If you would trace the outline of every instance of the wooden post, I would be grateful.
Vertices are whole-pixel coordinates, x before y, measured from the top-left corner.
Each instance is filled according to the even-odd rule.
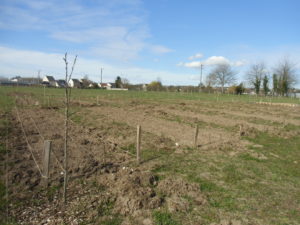
[[[141,136],[141,127],[139,124],[137,127],[137,139],[136,152],[137,162],[139,165],[140,161],[140,152]]]
[[[45,185],[47,188],[48,184],[49,172],[50,159],[51,145],[51,141],[49,140],[45,140],[44,143],[44,157],[43,168],[44,166],[43,170],[43,174],[45,179]]]
[[[97,94],[97,105],[99,105],[99,96]]]
[[[48,109],[50,106],[50,98],[51,97],[47,96],[48,105]]]
[[[197,143],[198,135],[199,127],[197,123],[195,130],[194,143],[194,147],[197,148]]]
[[[44,93],[44,107],[46,104],[46,98],[45,100],[46,95],[45,84],[43,90],[44,91],[43,95]]]

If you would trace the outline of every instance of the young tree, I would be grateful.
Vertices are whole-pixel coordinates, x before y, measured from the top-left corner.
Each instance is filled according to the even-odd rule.
[[[279,93],[283,96],[285,95],[288,96],[288,93],[291,88],[292,90],[293,85],[295,85],[297,81],[296,78],[296,71],[295,67],[296,65],[286,58],[280,62],[279,63],[275,69],[275,72],[278,76],[278,89]]]
[[[121,79],[123,87],[124,88],[129,88],[130,84],[129,80],[125,78],[123,78]]]
[[[65,80],[66,84],[65,89],[65,123],[64,152],[64,188],[63,193],[64,203],[66,203],[67,199],[67,189],[68,169],[68,142],[69,124],[69,105],[70,101],[71,91],[69,84],[69,82],[72,76],[76,62],[77,58],[77,54],[76,57],[74,59],[70,74],[68,71],[68,66],[67,53],[65,53],[65,57],[63,59],[65,63]]]
[[[250,68],[247,73],[247,79],[251,86],[252,84],[254,88],[257,95],[260,93],[260,89],[262,80],[263,78],[266,74],[267,73],[266,69],[265,64],[261,62],[262,63],[257,63],[250,66]]]
[[[222,93],[224,93],[224,86],[232,84],[236,79],[235,78],[236,72],[231,68],[230,64],[224,63],[226,64],[222,64],[216,65],[216,66],[209,75],[210,78],[212,82],[218,85],[220,85],[222,89]]]
[[[269,83],[268,85],[269,79],[267,75],[265,75],[263,79],[263,85],[264,95],[266,96],[268,94],[269,90]]]

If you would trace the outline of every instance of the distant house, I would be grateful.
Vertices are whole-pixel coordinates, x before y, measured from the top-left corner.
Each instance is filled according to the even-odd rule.
[[[115,88],[115,84],[113,83],[99,83],[98,85],[100,88],[107,89]]]
[[[19,82],[21,78],[21,76],[14,76],[16,77],[12,77],[10,80],[13,82]]]
[[[66,87],[66,83],[65,80],[56,80],[55,85],[55,87],[59,87],[62,88]]]
[[[80,88],[81,86],[81,84],[79,80],[77,79],[71,79],[69,82],[69,86],[73,88]]]
[[[56,86],[56,82],[53,76],[45,76],[42,81],[43,84],[48,84],[50,86]]]
[[[17,85],[15,84],[17,83],[13,82],[7,78],[3,77],[0,77],[0,85],[4,86]]]
[[[107,88],[108,87],[108,83],[100,83],[97,85],[101,88]]]
[[[86,88],[92,87],[93,86],[93,82],[90,80],[86,79],[82,78],[84,79],[80,79],[81,87]]]
[[[98,84],[94,82],[93,82],[91,83],[90,83],[88,87],[91,88],[98,88]]]
[[[23,77],[17,76],[12,78],[11,77],[11,82],[16,84],[19,85],[38,85],[42,82],[41,81],[39,78],[33,77]]]

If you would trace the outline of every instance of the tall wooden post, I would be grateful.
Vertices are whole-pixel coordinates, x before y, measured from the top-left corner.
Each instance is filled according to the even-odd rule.
[[[45,185],[47,188],[48,184],[49,172],[50,159],[51,145],[51,141],[49,140],[45,140],[44,143],[44,155],[43,170],[43,174],[45,178]]]
[[[136,151],[137,163],[140,164],[140,153],[141,137],[141,127],[139,124],[137,127],[137,138]]]
[[[197,148],[197,141],[198,137],[199,127],[197,123],[195,130],[194,143],[194,147]]]

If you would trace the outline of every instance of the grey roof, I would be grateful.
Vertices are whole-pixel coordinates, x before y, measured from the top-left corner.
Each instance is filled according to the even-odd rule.
[[[59,86],[66,86],[66,84],[65,80],[61,79],[56,81],[57,82]]]
[[[75,83],[79,83],[81,82],[77,79],[70,79]]]
[[[55,82],[55,80],[53,76],[46,76],[49,82]]]

